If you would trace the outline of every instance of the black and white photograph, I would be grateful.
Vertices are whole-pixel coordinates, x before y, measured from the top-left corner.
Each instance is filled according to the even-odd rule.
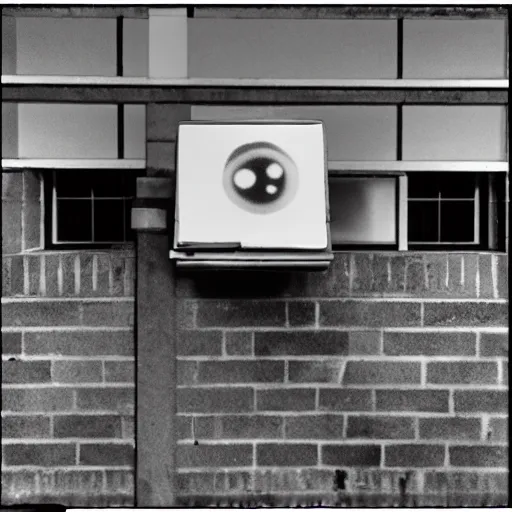
[[[2,264],[1,507],[14,510],[228,508],[509,508],[508,352],[509,348],[509,3],[212,3],[142,2],[2,3]]]

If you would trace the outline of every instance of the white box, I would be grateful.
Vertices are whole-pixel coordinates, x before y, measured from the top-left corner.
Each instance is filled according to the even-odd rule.
[[[323,250],[328,247],[326,185],[326,161],[324,128],[320,121],[277,121],[272,122],[252,121],[223,122],[184,122],[179,125],[177,156],[177,194],[175,249],[212,247],[218,249],[224,247],[246,249]]]

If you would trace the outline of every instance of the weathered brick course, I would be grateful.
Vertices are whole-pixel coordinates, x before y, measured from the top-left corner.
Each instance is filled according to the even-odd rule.
[[[209,361],[207,362],[199,362],[197,380],[200,383],[238,383],[261,382],[284,382],[284,361]]]
[[[369,361],[348,361],[345,370],[342,381],[344,385],[361,384],[419,384],[421,380],[421,372],[420,363],[416,362],[397,362],[381,361],[377,362]]]
[[[509,438],[508,435],[508,418],[491,418],[489,422],[488,439],[495,442],[507,442]]]
[[[103,371],[101,361],[53,361],[52,366],[52,381],[58,383],[80,383],[85,382],[94,383],[103,381]]]
[[[419,418],[419,435],[421,439],[470,440],[479,440],[481,435],[481,422],[480,418],[451,417],[447,418],[440,418]]]
[[[253,341],[253,335],[251,332],[241,331],[225,331],[225,346],[226,354],[232,356],[240,356],[245,355],[250,356],[254,354]]]
[[[389,445],[385,446],[385,466],[392,467],[418,467],[443,466],[445,457],[444,445],[420,444],[404,444],[402,445]]]
[[[372,391],[364,389],[336,389],[320,389],[319,402],[319,406],[320,410],[339,411],[370,411],[372,408]]]
[[[432,356],[453,355],[464,355],[471,356],[476,355],[476,334],[467,332],[453,332],[449,333],[429,332],[384,332],[384,354],[393,356],[420,355]]]
[[[508,333],[488,333],[482,332],[480,339],[480,355],[484,357],[508,357],[509,349],[509,338]]]
[[[376,390],[376,409],[382,411],[406,411],[429,412],[449,412],[449,390],[385,390]]]
[[[135,395],[134,388],[109,388],[93,387],[91,388],[80,388],[76,390],[76,399],[78,409],[100,411],[114,411],[124,413],[133,411]]]
[[[343,437],[343,429],[345,421],[343,416],[338,414],[322,414],[318,415],[313,415],[291,416],[285,418],[285,437],[289,439],[339,439]]]
[[[321,455],[321,464],[339,467],[348,467],[353,466],[357,467],[366,466],[380,466],[381,462],[381,450],[380,445],[375,445],[362,444],[358,445],[326,445],[322,446]]]
[[[130,383],[134,383],[135,379],[135,363],[132,361],[104,361],[105,377],[105,382]]]
[[[80,302],[39,301],[33,302],[16,301],[2,304],[2,324],[4,327],[15,326],[67,326],[80,325]]]
[[[59,415],[54,418],[54,436],[57,438],[113,438],[122,436],[121,425],[121,418],[117,416],[105,415],[98,416],[90,415]]]
[[[75,464],[75,444],[39,444],[31,443],[29,444],[8,444],[3,447],[3,464],[10,466],[45,466],[49,467],[62,466],[69,466]]]
[[[414,419],[409,417],[386,417],[358,416],[352,415],[348,417],[347,438],[360,438],[383,439],[413,439],[415,435],[414,424]]]
[[[200,443],[197,445],[178,445],[176,454],[178,466],[182,468],[193,467],[230,467],[252,466],[253,450],[251,444],[210,445]]]
[[[284,443],[274,444],[269,443],[267,444],[258,444],[256,450],[256,462],[258,466],[313,466],[317,464],[317,449],[316,445],[310,444],[288,444]]]
[[[368,300],[354,301],[346,300],[348,301],[320,301],[320,325],[325,326],[331,326],[378,327],[387,326],[391,327],[410,326],[416,326],[420,324],[420,304],[416,303],[398,302],[373,302]]]
[[[463,362],[431,362],[427,364],[427,382],[437,384],[497,384],[497,364],[493,362],[475,362],[465,361]]]
[[[24,335],[24,346],[26,354],[37,355],[98,356],[105,355],[131,356],[134,352],[134,336],[132,331],[81,331],[71,330],[73,331],[35,332],[26,332]]]
[[[502,326],[504,327],[508,325],[508,305],[504,303],[482,302],[446,302],[442,303],[425,303],[424,322],[425,326]]]
[[[197,325],[203,327],[214,327],[223,326],[227,327],[254,326],[260,327],[267,326],[269,327],[285,325],[285,302],[248,300],[244,301],[200,301],[197,305]]]
[[[455,412],[475,412],[504,413],[508,411],[508,404],[509,400],[507,391],[489,390],[454,390],[454,402]]]
[[[177,354],[186,356],[205,355],[222,355],[222,333],[219,331],[206,331],[204,332],[195,330],[193,331],[179,331],[177,343]]]
[[[134,447],[130,444],[112,444],[104,443],[100,444],[88,443],[80,443],[79,448],[79,465],[108,466],[134,466]]]
[[[70,410],[73,403],[73,393],[71,389],[60,388],[60,389],[50,388],[30,389],[2,389],[2,411],[25,412],[46,412]]]
[[[365,331],[355,332],[332,330],[319,330],[311,331],[268,331],[255,333],[255,354],[259,356],[282,355],[365,355],[378,354],[380,349],[380,334],[376,331]]]
[[[50,417],[40,415],[28,416],[10,416],[3,416],[1,424],[2,430],[2,439],[15,438],[45,438],[50,437]]]
[[[316,306],[314,302],[308,301],[292,301],[288,303],[288,319],[290,326],[294,327],[297,326],[313,326],[315,323],[315,312]]]
[[[481,446],[461,445],[459,446],[449,446],[449,453],[450,463],[452,466],[485,467],[508,467],[508,447],[502,446]]]
[[[290,361],[289,364],[288,377],[290,382],[299,383],[338,383],[340,378],[340,373],[342,364],[340,361],[332,360],[328,360],[326,361],[316,361],[312,362],[296,361]]]
[[[295,388],[293,389],[279,389],[257,390],[257,409],[263,411],[263,410],[274,411],[290,411],[313,410],[315,407],[315,389]]]
[[[92,326],[133,326],[134,320],[134,303],[131,301],[116,301],[114,302],[87,302],[83,304],[83,325]]]
[[[2,361],[2,382],[5,383],[27,384],[32,383],[45,383],[50,382],[51,378],[50,368],[52,364],[48,361],[34,361],[12,360],[7,361]]]
[[[21,354],[21,342],[22,336],[21,332],[11,332],[7,333],[2,333],[1,336],[2,351],[2,355],[16,355]]]
[[[178,412],[241,412],[252,411],[254,407],[254,391],[250,388],[217,389],[205,388],[197,388],[193,389],[177,389],[177,400]]]
[[[209,439],[270,438],[282,438],[283,418],[278,416],[256,415],[228,415],[226,416],[201,416],[196,418],[195,423],[195,435],[197,439]]]

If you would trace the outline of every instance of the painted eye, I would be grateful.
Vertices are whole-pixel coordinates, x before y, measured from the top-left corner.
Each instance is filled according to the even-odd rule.
[[[296,166],[292,159],[280,148],[267,142],[258,142],[240,146],[231,154],[227,161],[224,172],[223,181],[224,188],[229,198],[238,206],[253,213],[270,213],[280,210],[290,203],[296,193],[298,185],[298,174]]]

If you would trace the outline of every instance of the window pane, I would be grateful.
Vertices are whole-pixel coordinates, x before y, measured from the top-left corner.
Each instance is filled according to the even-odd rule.
[[[2,75],[16,74],[16,18],[9,16],[2,16]]]
[[[18,103],[19,141],[19,158],[117,158],[117,107],[113,105],[94,105]]]
[[[56,177],[56,192],[58,197],[63,197],[90,198],[92,190],[92,181],[94,173],[93,171],[81,171],[56,171],[55,175]]]
[[[479,160],[496,161],[505,160],[505,123],[506,115],[504,107],[496,106],[405,106],[403,110],[403,160]]]
[[[486,78],[506,78],[506,20],[440,20],[436,19],[422,20],[409,20],[405,19],[404,24],[403,74],[404,78]]]
[[[18,105],[14,103],[2,103],[2,158],[18,158]]]
[[[99,199],[94,201],[94,241],[99,242],[124,241],[124,212],[123,205],[124,201],[122,199],[116,200],[107,199],[103,200]]]
[[[396,78],[396,20],[321,20],[275,19],[210,19],[192,18],[188,20],[189,77],[231,78],[380,78]]]
[[[463,198],[474,199],[475,195],[476,177],[474,173],[455,173],[453,174],[444,175],[442,180],[440,182],[440,189],[442,199],[453,198]]]
[[[124,105],[124,158],[144,159],[146,152],[146,109],[145,105]]]
[[[78,242],[91,241],[92,235],[91,201],[78,199],[72,200],[61,199],[57,201],[57,241],[61,242]]]
[[[365,243],[396,243],[396,178],[331,178],[329,182],[329,189],[331,226],[331,238],[333,244]]]
[[[475,242],[474,229],[474,201],[441,201],[441,242]]]
[[[20,17],[16,19],[17,41],[17,74],[116,76],[116,19],[84,18]]]
[[[438,242],[438,201],[408,201],[408,238],[409,242]]]
[[[94,196],[95,197],[123,197],[123,171],[103,170],[105,171],[97,171],[91,176],[91,180]]]
[[[123,76],[133,76],[148,77],[149,35],[149,19],[123,18]]]
[[[430,173],[415,172],[408,175],[408,198],[439,198],[440,182],[440,178],[439,173],[434,172]]]
[[[135,241],[135,231],[131,227],[131,215],[133,200],[128,198],[125,202],[124,211],[124,227],[125,231],[126,241]]]
[[[396,107],[378,106],[358,106],[279,107],[265,106],[245,107],[211,106],[192,106],[192,119],[197,120],[292,119],[311,119],[322,120],[325,128],[329,160],[359,161],[396,160]]]

